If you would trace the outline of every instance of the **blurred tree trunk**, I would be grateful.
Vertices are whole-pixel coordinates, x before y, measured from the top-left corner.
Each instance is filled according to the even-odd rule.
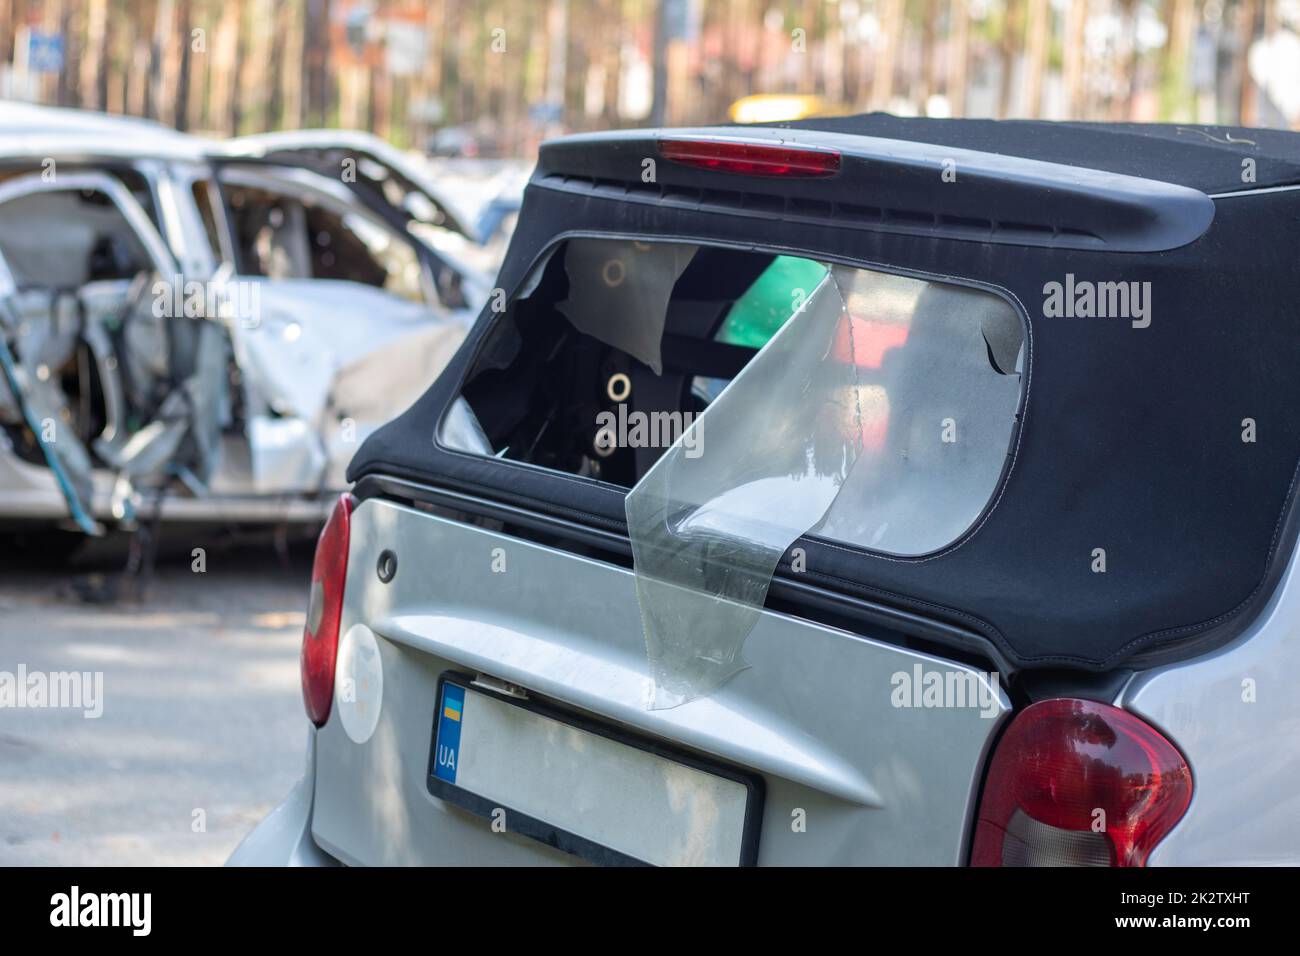
[[[888,110],[893,96],[893,87],[896,62],[896,50],[902,35],[904,5],[902,0],[883,0],[881,7],[881,30],[875,50],[875,60],[870,98],[872,110]]]
[[[235,40],[233,58],[230,75],[230,101],[229,130],[231,135],[236,136],[241,135],[243,121],[245,116],[243,98],[245,86],[243,81],[247,57],[247,41],[245,30],[244,0],[237,0],[231,6]]]
[[[133,48],[132,23],[119,4],[115,15],[110,14],[105,35],[105,80],[105,107],[108,112],[121,113],[127,112],[130,65]]]
[[[288,3],[275,3],[269,8],[266,27],[271,31],[268,67],[264,130],[274,130],[280,128],[283,124],[284,99],[285,55],[286,41],[289,30],[291,9]]]
[[[364,128],[373,131],[378,135],[386,136],[387,123],[388,94],[386,73],[381,55],[375,62],[370,63],[366,72],[366,83],[367,91]],[[382,19],[388,10],[386,0],[380,0],[372,11],[371,17]]]
[[[514,151],[522,147],[524,132],[528,124],[528,112],[534,67],[540,67],[544,58],[544,44],[537,44],[530,41],[544,32],[546,24],[546,8],[527,3],[521,12],[511,17],[512,22],[518,22],[522,29],[518,31],[527,39],[512,50],[501,78],[504,96],[502,123],[503,148]],[[542,76],[539,69],[536,76]]]
[[[845,34],[841,10],[837,7],[831,9],[826,15],[825,36],[822,46],[824,67],[823,78],[824,93],[829,103],[838,104],[845,102],[845,71],[846,67]],[[756,42],[761,43],[761,28],[755,31]],[[758,64],[761,68],[761,57],[755,57],[759,60]],[[761,10],[759,19],[761,23]]]
[[[856,109],[863,100],[865,84],[863,74],[864,55],[863,44],[860,40],[860,17],[851,18],[845,17],[842,21],[841,40],[843,47],[842,55],[843,69],[843,105]]]
[[[656,5],[652,54],[652,106],[649,121],[651,126],[660,127],[666,124],[668,88],[668,18],[669,4],[662,1]]]
[[[331,10],[330,0],[305,0],[303,64],[303,96],[302,125],[308,127],[320,127],[326,124],[332,97],[329,57],[329,25]]]
[[[189,129],[206,131],[211,128],[210,110],[211,100],[211,75],[213,59],[213,14],[209,5],[212,0],[186,0],[189,10],[189,24],[183,39],[189,51],[188,62],[190,71],[189,86]]]
[[[951,115],[955,117],[965,117],[968,82],[970,31],[970,18],[968,0],[952,0],[950,11],[951,35],[948,42],[950,54],[950,62],[948,82],[948,93]]]
[[[77,86],[72,79],[79,71],[79,65],[83,44],[81,32],[73,29],[82,17],[80,10],[81,3],[63,0],[59,5],[58,30],[64,40],[65,62],[56,79],[56,101],[60,106],[80,105]],[[74,5],[78,12],[74,13]]]
[[[817,92],[818,75],[816,58],[814,54],[814,45],[818,37],[817,26],[818,11],[821,5],[817,0],[803,0],[802,8],[798,25],[804,32],[800,66],[798,92],[806,94],[813,94]]]
[[[922,0],[919,78],[916,97],[921,114],[925,114],[930,99],[937,89],[937,83],[935,78],[936,62],[934,51],[937,23],[939,15],[938,0]]]
[[[181,47],[181,55],[175,76],[175,127],[182,132],[190,128],[190,56],[192,52],[190,38],[190,31],[194,22],[194,11],[190,0],[180,0],[177,21],[177,41]]]
[[[230,4],[220,9],[220,13],[208,40],[210,63],[208,77],[209,94],[208,115],[205,125],[215,132],[229,132],[228,126],[234,92],[233,67],[238,23],[236,6]]]
[[[1168,33],[1167,42],[1161,51],[1159,76],[1161,85],[1160,94],[1160,119],[1165,121],[1186,122],[1193,120],[1195,103],[1190,78],[1192,44],[1195,32],[1196,11],[1193,0],[1166,0],[1163,13]]]
[[[1000,46],[1001,66],[997,118],[1005,118],[1010,115],[1012,108],[1013,84],[1018,56],[1023,45],[1024,22],[1023,11],[1024,0],[1007,0]]]
[[[1137,64],[1137,25],[1138,11],[1137,0],[1120,0],[1122,38],[1112,66],[1114,90],[1110,107],[1110,120],[1115,121],[1128,121],[1132,119],[1135,89],[1134,74]]]
[[[1042,97],[1044,76],[1047,68],[1047,51],[1050,35],[1050,9],[1047,0],[1028,0],[1028,45],[1026,65],[1025,90],[1024,116],[1036,119],[1042,115]]]
[[[148,4],[138,4],[142,11],[141,36],[148,38],[147,83],[144,92],[144,116],[166,121],[164,88],[164,62],[170,39],[172,0],[157,0],[150,11]]]
[[[109,46],[107,0],[89,0],[85,14],[85,49],[79,67],[80,102],[83,107],[102,110],[106,107],[106,70]]]
[[[152,10],[142,3],[129,5],[131,26],[131,42],[128,69],[128,110],[135,115],[147,117],[152,116],[151,90],[152,66]]]
[[[14,60],[14,48],[17,0],[0,0],[0,57],[3,57],[3,61],[12,64]]]
[[[1088,0],[1070,0],[1064,32],[1063,47],[1063,84],[1067,119],[1085,119],[1083,89],[1086,54],[1086,43],[1085,32],[1088,16]]]
[[[667,121],[669,125],[684,125],[690,122],[693,117],[692,111],[695,100],[692,84],[693,79],[690,68],[691,51],[687,42],[681,38],[671,42],[667,48],[669,89]]]
[[[1239,90],[1238,125],[1251,126],[1258,124],[1258,92],[1249,70],[1249,59],[1250,49],[1257,35],[1260,19],[1259,0],[1243,0],[1238,15],[1238,30],[1239,40],[1237,62],[1237,81]]]
[[[602,0],[599,7],[599,21],[601,78],[603,87],[601,98],[602,102],[600,121],[605,128],[620,125],[618,112],[620,80],[621,26],[618,0]]]
[[[568,71],[567,56],[569,44],[569,0],[550,0],[547,23],[546,101],[553,108],[558,106],[560,111],[559,119],[561,124],[565,123],[567,98],[566,93],[566,79]]]
[[[460,81],[459,72],[459,56],[455,41],[460,31],[460,21],[463,16],[461,5],[454,1],[445,5],[441,25],[439,71],[438,92],[444,109],[444,124],[451,124],[458,116],[457,108]]]
[[[301,127],[304,107],[302,81],[304,73],[304,62],[306,26],[302,19],[304,8],[302,3],[295,2],[287,12],[285,18],[285,39],[282,53],[283,59],[277,72],[275,82],[281,87],[279,124],[281,129],[296,129]]]

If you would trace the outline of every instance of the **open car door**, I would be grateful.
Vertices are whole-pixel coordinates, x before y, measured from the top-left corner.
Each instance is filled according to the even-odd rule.
[[[357,443],[376,427],[405,409],[442,369],[489,294],[492,278],[454,254],[458,244],[469,244],[462,221],[444,205],[418,168],[399,152],[369,134],[321,131],[248,137],[216,145],[213,156],[239,280],[259,285],[262,319],[256,328],[230,328],[247,390],[253,488],[260,494],[310,487],[344,487],[343,471]]]
[[[96,533],[96,471],[116,478],[109,510],[117,519],[131,519],[133,488],[150,483],[159,487],[177,477],[201,484],[215,464],[216,445],[225,409],[227,339],[220,324],[177,317],[168,306],[175,298],[165,291],[181,280],[173,256],[141,205],[116,177],[95,170],[46,176],[35,172],[0,183],[0,421],[18,454],[50,468],[74,522],[86,533]]]
[[[482,247],[471,210],[460,209],[419,164],[378,137],[360,131],[310,130],[262,134],[232,139],[215,145],[209,156],[225,181],[237,172],[247,178],[256,165],[311,171],[333,185],[341,185],[361,207],[389,225],[393,230],[411,240],[425,268],[433,274],[441,303],[451,308],[479,306],[492,282],[490,256]]]

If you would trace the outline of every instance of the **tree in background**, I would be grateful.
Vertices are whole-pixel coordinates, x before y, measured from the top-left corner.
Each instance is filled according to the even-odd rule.
[[[368,128],[402,145],[424,145],[437,130],[450,130],[482,152],[528,153],[542,136],[560,131],[665,123],[688,124],[724,121],[734,100],[751,93],[814,94],[832,112],[884,109],[901,114],[1099,119],[1300,126],[1300,0],[550,0],[0,0],[0,93],[9,98],[133,114],[216,135],[328,125]]]

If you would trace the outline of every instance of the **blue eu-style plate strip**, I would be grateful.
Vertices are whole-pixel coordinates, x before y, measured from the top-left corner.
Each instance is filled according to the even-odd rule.
[[[444,683],[440,705],[434,771],[436,777],[451,784],[455,784],[464,709],[465,689],[450,683]]]

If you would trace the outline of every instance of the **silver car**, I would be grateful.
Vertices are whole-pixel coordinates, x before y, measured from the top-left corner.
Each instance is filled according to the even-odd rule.
[[[1295,578],[1296,399],[1300,134],[1203,128],[900,119],[879,114],[766,127],[638,131],[569,137],[543,146],[498,283],[507,301],[487,306],[454,360],[417,403],[366,441],[317,546],[301,655],[308,745],[304,779],[234,853],[232,864],[1081,865],[1300,863],[1294,811],[1300,587]]]
[[[415,399],[456,349],[490,289],[487,274],[471,261],[476,245],[424,176],[400,153],[368,134],[328,131],[209,142],[144,121],[77,111],[7,104],[1,109],[0,264],[0,532],[11,544],[34,538],[43,549],[147,518],[207,522],[322,522],[360,440]],[[369,385],[377,372],[386,378],[382,394]]]

